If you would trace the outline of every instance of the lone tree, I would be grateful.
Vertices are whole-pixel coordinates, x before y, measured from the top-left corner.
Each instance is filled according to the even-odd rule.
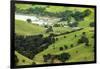
[[[68,46],[66,45],[63,46],[65,47],[63,48],[68,49]]]
[[[31,23],[33,21],[30,19],[25,20],[29,23]]]
[[[63,47],[60,47],[59,49],[60,51],[64,50]]]
[[[69,60],[70,56],[70,54],[68,53],[60,53],[62,54],[58,55],[58,59],[63,62],[66,62],[64,61]]]

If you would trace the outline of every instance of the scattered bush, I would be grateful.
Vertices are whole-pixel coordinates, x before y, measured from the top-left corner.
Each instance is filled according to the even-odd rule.
[[[73,48],[73,44],[71,44],[70,47]]]
[[[66,36],[63,37],[66,38]]]
[[[82,35],[86,35],[86,32],[82,32]]]
[[[31,23],[33,21],[30,19],[25,20],[29,23]]]
[[[77,37],[76,33],[75,36],[76,37]]]
[[[60,51],[64,50],[63,47],[60,47]]]
[[[78,53],[78,51],[75,52]]]
[[[94,34],[93,36],[90,38],[94,38]]]
[[[83,43],[85,43],[86,46],[89,46],[88,42],[89,43],[88,37],[87,39],[86,34],[87,33],[83,32],[81,37],[78,41],[78,44]]]
[[[25,62],[24,58],[22,61],[23,62]]]
[[[68,49],[68,46],[66,45],[63,46],[65,47],[63,48]]]
[[[60,27],[60,24],[57,24],[57,23],[52,26],[54,27]]]
[[[48,62],[49,58],[50,60],[52,55],[50,54],[46,54],[48,55],[43,55],[44,61],[44,62]]]
[[[88,9],[87,8],[84,12],[83,10],[83,17],[89,16],[91,13],[92,12]]]
[[[70,56],[70,54],[68,53],[60,53],[62,54],[58,55],[58,57],[57,57],[60,61],[65,62],[67,60],[69,60]]]
[[[32,61],[32,65],[35,65],[37,63],[33,62]]]
[[[95,25],[94,21],[93,23],[92,21],[89,25],[90,27],[94,27]]]
[[[57,41],[59,38],[54,39]]]

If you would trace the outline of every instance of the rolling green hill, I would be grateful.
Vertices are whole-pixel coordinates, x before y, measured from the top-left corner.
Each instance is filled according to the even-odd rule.
[[[15,53],[15,54],[19,60],[18,64],[16,65],[31,65],[33,61],[34,60],[31,60],[17,52],[16,50]],[[25,60],[24,62],[22,61]]]
[[[85,17],[85,19],[83,21],[79,22],[79,27],[88,27],[91,22],[94,22],[95,17],[94,16],[94,9],[89,9],[91,10],[91,14],[89,16]]]
[[[37,64],[45,64],[44,60],[43,59],[43,55],[52,54],[52,55],[56,55],[60,54],[64,52],[69,53],[71,56],[68,61],[67,59],[66,62],[74,62],[89,61],[93,61],[94,59],[94,36],[93,38],[94,32],[94,27],[89,27],[89,24],[92,22],[94,22],[94,9],[92,8],[86,8],[76,7],[78,8],[74,7],[66,7],[62,6],[64,7],[54,6],[48,6],[50,7],[46,7],[45,11],[47,11],[52,13],[56,13],[63,12],[67,10],[70,10],[74,12],[76,10],[80,11],[81,12],[82,12],[87,9],[91,10],[91,14],[90,15],[85,17],[82,21],[79,21],[78,27],[80,28],[84,28],[84,29],[77,31],[67,34],[59,35],[60,36],[56,36],[53,38],[57,38],[59,39],[55,41],[55,43],[49,45],[48,48],[37,54],[35,56],[33,59],[34,60],[31,60],[17,52],[16,50],[15,53],[17,56],[19,60],[18,65],[31,65],[33,61]],[[15,20],[15,30],[16,34],[21,35],[35,35],[42,34],[47,36],[51,33],[45,33],[45,31],[46,31],[44,27],[34,24],[29,23],[25,22],[27,21]],[[53,27],[53,33],[62,33],[70,31],[72,31],[72,28],[70,27]],[[81,37],[83,32],[86,32],[86,37],[88,38],[89,42],[89,46],[86,46],[85,43],[78,44],[78,41]],[[30,5],[26,4],[28,5],[22,4],[24,5],[20,4],[16,4],[17,7],[24,10],[29,9],[30,7],[32,8],[37,7],[41,7],[37,5],[33,6],[35,5]],[[59,51],[60,47],[64,47],[66,45],[68,48],[61,51],[60,49]],[[25,60],[25,62],[21,62],[24,60]],[[76,38],[75,36],[76,34]]]
[[[88,32],[94,28],[86,28],[82,30],[77,32],[72,33],[67,35],[63,35],[58,37],[56,37],[60,39],[53,44],[49,46],[49,48],[42,52],[36,55],[35,58],[32,59],[38,64],[43,64],[44,63],[43,60],[43,55],[50,54],[59,54],[63,52],[66,52],[71,54],[71,56],[70,60],[66,61],[67,62],[73,62],[88,61],[93,61],[94,60],[94,56],[92,55],[94,55],[93,50],[94,44],[94,40],[91,38],[93,34],[93,32]],[[90,46],[88,47],[87,47],[83,44],[77,45],[77,40],[81,37],[81,33],[83,32],[86,32],[89,39],[90,44],[89,42]],[[60,47],[64,47],[65,44],[66,46],[67,44],[68,48],[67,50],[60,51],[59,49]],[[75,38],[74,36],[76,33],[77,37]],[[73,45],[72,49],[71,46],[69,45],[73,44]],[[65,36],[66,36],[66,38],[62,38]],[[78,53],[75,52],[78,51]],[[54,48],[55,46],[55,50]]]
[[[32,5],[26,4],[16,4],[16,8],[19,8],[21,10],[25,10],[31,7],[32,7]]]
[[[20,35],[34,35],[38,34],[43,33],[44,29],[43,27],[33,24],[28,23],[24,21],[19,20],[15,20],[15,32]]]
[[[83,30],[75,32],[72,33],[59,36],[55,37],[58,38],[58,41],[57,41],[53,44],[50,45],[49,48],[40,53],[37,54],[33,60],[36,64],[45,64],[45,62],[43,60],[43,55],[50,54],[59,54],[63,52],[67,52],[67,53],[71,54],[71,58],[67,61],[65,62],[73,62],[88,61],[93,61],[94,59],[94,55],[93,57],[94,53],[93,51],[94,47],[93,49],[94,45],[94,41],[93,38],[90,37],[92,37],[94,32],[92,32],[90,31],[95,29],[94,28],[88,27],[84,28]],[[16,33],[22,35],[29,35],[40,34],[38,33],[43,32],[44,28],[42,27],[32,25],[34,24],[29,24],[23,21],[17,20],[16,19],[16,24],[15,29]],[[90,46],[88,47],[87,47],[83,44],[77,45],[77,42],[78,40],[81,36],[82,32],[86,32],[88,39],[89,37],[89,42]],[[26,64],[31,64],[31,62],[27,62],[29,59],[24,59],[26,60],[26,63],[23,63],[22,61],[23,57],[21,57],[20,56],[22,55],[16,55],[18,56],[21,58],[19,58],[20,62],[18,63],[19,65],[23,64],[21,65]],[[68,49],[66,50],[60,51],[59,48],[65,46],[63,45],[67,45],[68,47]],[[63,29],[60,29],[58,26],[58,29],[54,28],[56,30],[54,31],[60,30],[64,30],[67,28]],[[75,39],[74,35],[78,35],[77,36]],[[71,49],[71,44],[73,44],[73,46]],[[66,38],[63,37],[66,36]],[[75,52],[78,51],[78,53]],[[38,31],[36,30],[39,29]],[[55,46],[55,50],[54,48]]]

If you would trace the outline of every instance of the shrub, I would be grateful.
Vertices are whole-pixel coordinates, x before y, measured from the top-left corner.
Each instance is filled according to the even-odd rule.
[[[86,46],[89,46],[89,43],[85,43]]]
[[[44,61],[45,62],[49,62],[47,61],[51,58],[51,54],[46,54],[48,55],[43,55]]]
[[[59,38],[54,39],[57,41],[58,39]]]
[[[63,37],[66,38],[66,36]]]
[[[87,10],[83,11],[83,17],[85,17],[91,14],[91,11],[89,9],[85,9]]]
[[[60,47],[60,51],[64,50],[63,49],[63,47]]]
[[[94,38],[94,34],[93,36],[90,38]]]
[[[63,46],[65,47],[63,48],[68,49],[68,46],[66,45]]]
[[[78,51],[75,52],[78,53]]]
[[[48,25],[44,25],[45,28],[48,28]]]
[[[70,58],[70,54],[68,53],[60,53],[62,54],[58,55],[58,59],[63,62],[64,62]]]
[[[57,23],[52,26],[54,27],[60,27],[60,24],[57,24]]]
[[[82,32],[82,35],[86,35],[86,32]]]
[[[35,65],[37,63],[33,62],[32,61],[32,65]]]
[[[93,23],[92,21],[89,25],[90,27],[94,27],[95,25],[94,21]]]
[[[71,44],[70,46],[72,49],[73,45],[73,44]]]
[[[46,55],[43,55],[44,61],[44,62],[48,62],[47,61]]]
[[[30,19],[25,20],[29,23],[31,23],[33,21]]]
[[[78,44],[83,43],[85,43],[86,46],[89,46],[88,42],[89,44],[89,42],[88,38],[85,36],[85,32],[83,32],[83,34],[79,40],[78,39]]]
[[[25,62],[24,58],[22,61],[23,62]]]
[[[76,33],[75,36],[76,37],[77,37]]]

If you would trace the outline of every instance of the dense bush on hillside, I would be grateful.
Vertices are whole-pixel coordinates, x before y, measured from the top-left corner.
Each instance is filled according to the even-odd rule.
[[[82,12],[78,11],[75,11],[74,15],[73,13],[73,17],[74,17],[76,21],[80,21],[84,19],[83,18]]]
[[[22,36],[16,35],[15,38],[15,48],[17,51],[25,56],[26,56],[31,59],[38,53],[46,49],[46,47],[47,49],[49,45],[55,42],[55,40],[53,36],[53,34],[51,34],[47,37],[43,38],[43,36],[41,33],[40,35],[32,36]]]
[[[51,54],[43,55],[44,62],[54,63],[52,62],[56,59],[57,59],[62,62],[66,62],[64,61],[69,60],[70,56],[70,54],[68,53],[60,53],[62,54],[54,55]],[[51,60],[50,62],[48,61]]]
[[[60,27],[60,24],[57,24],[57,23],[52,26],[54,27]]]
[[[87,8],[84,12],[83,10],[83,17],[89,16],[91,13],[92,12],[88,9]]]

